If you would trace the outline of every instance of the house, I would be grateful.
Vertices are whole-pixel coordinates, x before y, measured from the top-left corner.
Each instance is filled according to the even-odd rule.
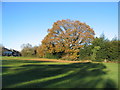
[[[12,51],[4,51],[2,54],[2,56],[12,56]]]
[[[21,56],[21,53],[20,52],[13,49],[11,49],[11,50],[4,47],[2,47],[2,56]]]

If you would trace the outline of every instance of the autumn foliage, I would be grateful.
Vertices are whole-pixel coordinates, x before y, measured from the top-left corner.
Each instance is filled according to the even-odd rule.
[[[91,28],[90,27],[90,26],[85,23],[83,23],[79,21],[75,21],[67,19],[68,20],[60,20],[62,21],[58,20],[56,23],[55,21],[51,29],[48,29],[48,33],[44,39],[42,40],[42,44],[39,46],[38,51],[40,56],[43,57],[47,54],[50,53],[48,54],[56,55],[60,55],[60,58],[65,59],[72,60],[76,60],[79,56],[79,52],[80,48],[84,47],[85,44],[90,44],[92,40],[93,42],[94,36],[95,34],[93,29]]]

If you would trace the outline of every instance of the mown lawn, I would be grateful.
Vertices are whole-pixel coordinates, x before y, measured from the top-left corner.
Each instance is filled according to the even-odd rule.
[[[10,59],[8,60],[3,59],[2,62],[2,84],[2,88],[117,88],[118,86],[118,64],[116,63],[89,63],[91,62],[85,63],[70,63],[52,62],[35,61],[21,60],[14,60]]]

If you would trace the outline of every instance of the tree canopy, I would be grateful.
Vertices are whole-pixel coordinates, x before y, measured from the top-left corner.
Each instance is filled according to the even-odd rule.
[[[22,56],[28,57],[32,57],[37,56],[37,48],[39,47],[35,46],[34,47],[30,44],[29,43],[21,45],[22,50],[21,51]]]
[[[74,60],[78,58],[79,56],[79,49],[83,47],[84,47],[85,44],[90,44],[92,40],[93,42],[94,36],[95,34],[93,29],[88,25],[85,23],[83,23],[79,21],[75,21],[67,19],[68,20],[58,20],[56,23],[55,21],[51,29],[48,29],[48,33],[44,39],[43,38],[41,46],[39,47],[40,49],[38,51],[41,56],[43,56],[47,53],[53,54],[54,56],[54,54],[63,53],[62,56],[63,59],[70,59]]]
[[[79,55],[80,53],[80,59],[86,60],[84,59],[90,59],[100,61],[105,61],[103,60],[112,61],[118,61],[120,59],[119,55],[120,57],[119,53],[120,51],[119,47],[120,45],[120,41],[115,37],[111,40],[106,39],[105,36],[106,35],[102,35],[98,38],[97,36],[94,40],[93,42],[92,40],[92,44],[84,47],[85,48],[80,49]],[[101,47],[99,49],[99,50],[94,51],[97,46]]]

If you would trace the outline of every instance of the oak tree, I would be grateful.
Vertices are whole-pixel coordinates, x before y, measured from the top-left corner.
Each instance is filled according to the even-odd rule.
[[[47,53],[56,54],[61,53],[65,53],[63,54],[62,55],[62,59],[66,59],[75,60],[79,57],[79,49],[83,47],[85,43],[86,44],[90,44],[92,40],[93,42],[94,36],[95,34],[93,29],[88,25],[85,23],[79,22],[81,21],[76,21],[68,19],[66,20],[58,20],[56,23],[55,21],[51,29],[48,29],[48,33],[44,39],[42,40],[42,44],[39,49],[38,51],[40,55],[44,56]]]

